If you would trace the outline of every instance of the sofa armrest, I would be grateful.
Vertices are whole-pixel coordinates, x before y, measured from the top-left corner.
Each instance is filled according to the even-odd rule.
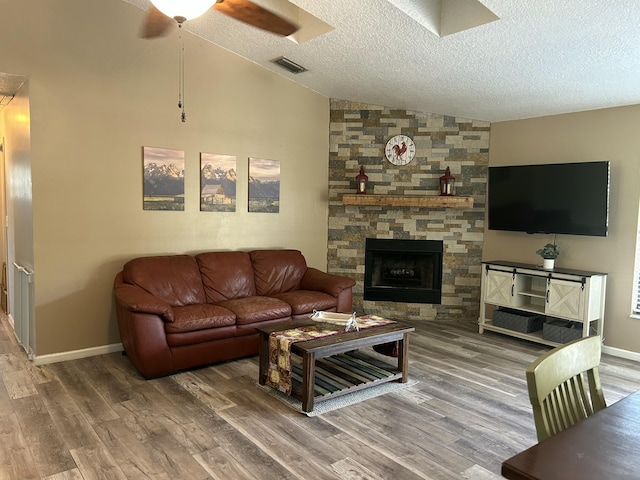
[[[166,302],[150,294],[137,286],[126,284],[120,284],[115,289],[115,293],[116,301],[120,303],[123,307],[131,312],[153,314],[160,316],[166,322],[174,322],[174,317],[172,307]]]
[[[341,292],[347,289],[351,289],[355,284],[354,280],[348,277],[326,273],[314,268],[309,267],[301,280],[300,288],[304,290],[321,291],[336,297],[338,297]]]

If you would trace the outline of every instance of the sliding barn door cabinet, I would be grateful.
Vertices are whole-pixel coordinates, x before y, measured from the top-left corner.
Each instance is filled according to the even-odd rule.
[[[497,332],[556,347],[560,342],[549,339],[542,329],[524,332],[494,324],[494,316],[497,311],[507,312],[516,318],[519,312],[525,317],[535,314],[544,317],[544,323],[553,326],[567,324],[579,336],[598,335],[603,338],[605,298],[607,275],[603,273],[557,268],[547,271],[540,266],[502,261],[483,262],[479,327],[480,334],[485,330]]]

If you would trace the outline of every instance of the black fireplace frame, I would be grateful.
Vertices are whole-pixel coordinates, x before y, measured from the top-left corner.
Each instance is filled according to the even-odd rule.
[[[441,304],[442,296],[442,284],[443,242],[430,240],[381,239],[365,238],[365,255],[364,300],[377,301],[385,301],[413,303]],[[434,262],[433,283],[441,288],[433,289],[402,287],[386,287],[372,286],[373,280],[373,262],[376,252],[397,252],[421,254],[427,254],[436,257]]]

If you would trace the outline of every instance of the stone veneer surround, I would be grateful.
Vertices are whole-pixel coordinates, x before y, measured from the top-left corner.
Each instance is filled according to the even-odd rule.
[[[484,225],[490,126],[488,122],[462,119],[449,116],[414,112],[340,100],[331,100],[330,125],[328,271],[352,277],[358,282],[354,288],[354,310],[399,319],[454,319],[477,320],[479,312],[481,261]],[[367,237],[380,238],[443,240],[444,244],[442,305],[414,304],[363,300],[364,264],[364,245]],[[342,204],[342,194],[356,192],[356,177],[362,164],[369,179],[368,193],[402,195],[438,195],[439,180],[448,165],[455,180],[455,195],[473,196],[474,205],[472,209],[396,207],[346,206]],[[416,146],[416,156],[408,166],[394,166],[384,158],[384,148],[388,139],[401,133],[412,138]]]

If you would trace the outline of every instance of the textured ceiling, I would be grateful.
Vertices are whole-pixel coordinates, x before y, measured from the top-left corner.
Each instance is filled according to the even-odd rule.
[[[500,18],[487,24],[442,37],[436,35],[387,0],[290,0],[295,5],[335,28],[330,32],[299,44],[243,24],[212,10],[200,18],[186,23],[185,29],[327,97],[357,101],[397,108],[491,121],[508,120],[640,103],[640,0],[480,0],[482,4]],[[269,61],[282,55],[307,68],[306,72],[294,76]],[[253,0],[258,4],[275,11],[282,8],[283,0]],[[149,8],[148,0],[123,0],[144,10]],[[409,0],[419,8],[421,3],[439,0]]]
[[[18,75],[9,74],[0,72],[0,109],[7,105],[12,101],[13,97],[18,91],[22,85],[26,81],[26,77]]]

